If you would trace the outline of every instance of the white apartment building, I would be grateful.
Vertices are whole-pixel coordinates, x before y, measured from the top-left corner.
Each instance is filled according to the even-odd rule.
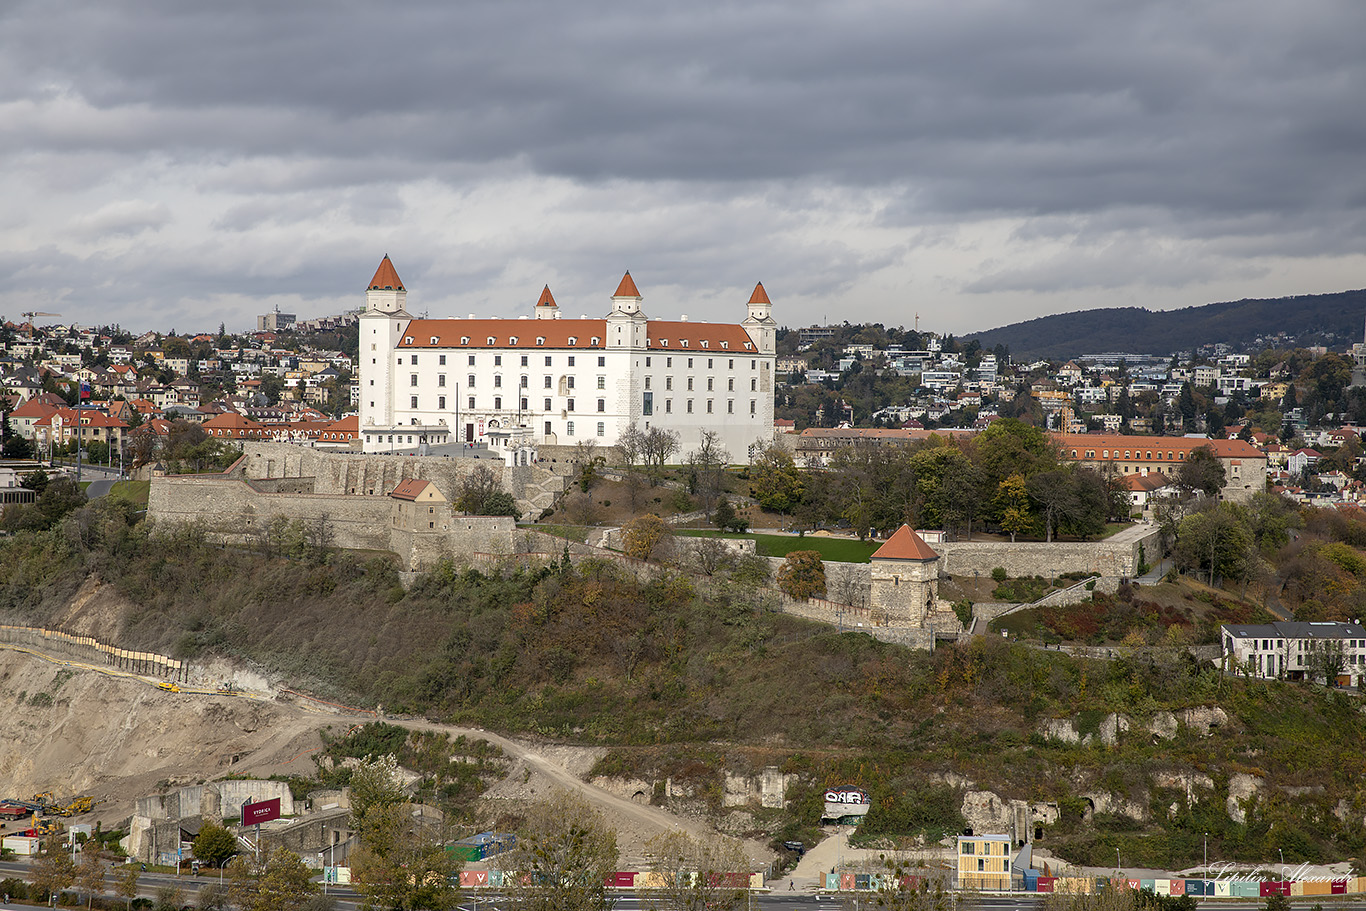
[[[733,324],[649,319],[641,309],[643,299],[628,271],[612,297],[610,313],[600,319],[563,319],[548,286],[535,306],[535,318],[414,319],[406,310],[406,290],[387,256],[381,263],[367,291],[367,306],[360,318],[358,425],[365,452],[385,452],[396,446],[481,441],[489,432],[512,433],[537,446],[570,445],[589,440],[610,447],[632,423],[644,431],[658,426],[680,434],[679,461],[699,446],[704,431],[716,432],[733,460],[743,460],[755,439],[772,440],[776,328],[766,290],[758,283],[749,299],[745,321]]]
[[[1326,648],[1342,651],[1342,672],[1333,683],[1348,685],[1359,683],[1366,672],[1366,630],[1359,623],[1290,621],[1267,624],[1222,625],[1224,671],[1248,674],[1260,678],[1306,679],[1313,675],[1313,654]]]

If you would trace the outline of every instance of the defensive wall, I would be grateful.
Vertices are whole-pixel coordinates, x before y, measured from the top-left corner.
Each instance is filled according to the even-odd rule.
[[[388,550],[397,553],[407,568],[416,570],[432,566],[442,558],[478,551],[512,553],[515,524],[511,517],[483,517],[454,515],[443,503],[440,526],[428,532],[394,526],[392,497],[314,493],[270,492],[257,489],[256,482],[225,474],[154,477],[150,489],[148,515],[157,522],[204,525],[210,532],[228,541],[251,542],[274,519],[298,520],[324,534],[331,545],[347,549]]]
[[[1159,554],[1159,530],[1156,525],[1140,524],[1127,528],[1104,540],[1092,542],[938,542],[931,546],[943,556],[943,571],[949,575],[972,575],[989,576],[994,568],[1003,567],[1010,577],[1025,577],[1037,575],[1057,576],[1066,573],[1085,573],[1109,577],[1122,578],[1138,575],[1138,568],[1144,556],[1155,561]]]
[[[260,489],[333,495],[386,497],[403,479],[430,480],[449,500],[455,500],[465,479],[480,465],[493,472],[502,489],[513,495],[524,514],[533,517],[552,505],[563,491],[572,465],[546,462],[527,466],[506,466],[501,460],[437,456],[416,456],[368,454],[322,450],[283,443],[249,442],[243,445],[242,457],[226,472],[231,476],[257,482]]]

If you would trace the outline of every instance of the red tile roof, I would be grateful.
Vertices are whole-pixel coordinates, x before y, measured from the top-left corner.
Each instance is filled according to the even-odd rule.
[[[625,274],[613,296],[616,297],[631,297],[640,298],[641,296],[628,270]]]
[[[407,479],[400,482],[391,492],[390,496],[398,499],[409,500],[414,500],[423,493],[430,483],[426,480],[416,479]]]
[[[923,561],[934,561],[939,559],[939,555],[908,525],[903,524],[872,556],[873,560],[885,559]]]
[[[1164,456],[1154,456],[1153,460],[1166,460],[1165,452],[1173,452],[1173,460],[1184,459],[1190,452],[1203,447],[1208,447],[1217,458],[1264,459],[1264,454],[1250,443],[1241,440],[1102,434],[1052,434],[1055,444],[1064,451],[1063,457],[1085,460],[1084,451],[1094,451],[1098,454],[1090,459],[1102,461],[1101,450],[1110,450],[1112,459],[1135,461],[1139,456],[1121,458],[1113,454],[1117,450],[1152,452],[1163,451]],[[1078,455],[1070,455],[1074,449]]]
[[[607,335],[605,319],[520,320],[492,319],[416,319],[411,321],[398,348],[440,348],[603,349]],[[734,324],[652,320],[647,322],[647,344],[649,348],[662,350],[754,352],[752,340],[740,325]]]
[[[401,282],[389,257],[385,254],[367,290],[406,290]]]
[[[771,304],[771,303],[761,282],[757,283],[749,301],[752,304]]]
[[[537,307],[545,306],[546,307],[558,307],[547,284],[544,288],[542,293],[536,304]]]

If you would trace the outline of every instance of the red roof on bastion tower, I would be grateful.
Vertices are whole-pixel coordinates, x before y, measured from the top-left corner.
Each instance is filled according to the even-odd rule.
[[[761,282],[756,284],[755,288],[749,301],[752,304],[761,304],[772,305]]]
[[[938,561],[939,555],[908,525],[903,524],[872,556],[872,560],[887,559],[923,561]]]
[[[402,291],[406,290],[398,276],[390,259],[386,254],[380,264],[367,290],[391,290]]]
[[[548,286],[547,284],[536,304],[537,307],[545,306],[546,307],[558,307]]]
[[[638,290],[628,270],[627,271],[613,296],[616,297],[634,297],[638,298],[642,296]]]

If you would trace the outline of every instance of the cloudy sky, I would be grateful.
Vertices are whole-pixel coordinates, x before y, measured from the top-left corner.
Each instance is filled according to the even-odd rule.
[[[737,319],[755,281],[765,282],[781,324],[871,320],[962,333],[1056,312],[1102,306],[1180,307],[1232,299],[1366,287],[1366,4],[1356,0],[845,0],[838,2],[474,0],[392,3],[335,0],[0,1],[0,314],[50,310],[71,321],[149,329],[246,329],[271,306],[313,317],[356,307],[381,256],[388,252],[409,289],[409,310],[443,316],[527,314],[548,282],[567,315],[601,315],[624,269],[632,270],[650,316]]]

